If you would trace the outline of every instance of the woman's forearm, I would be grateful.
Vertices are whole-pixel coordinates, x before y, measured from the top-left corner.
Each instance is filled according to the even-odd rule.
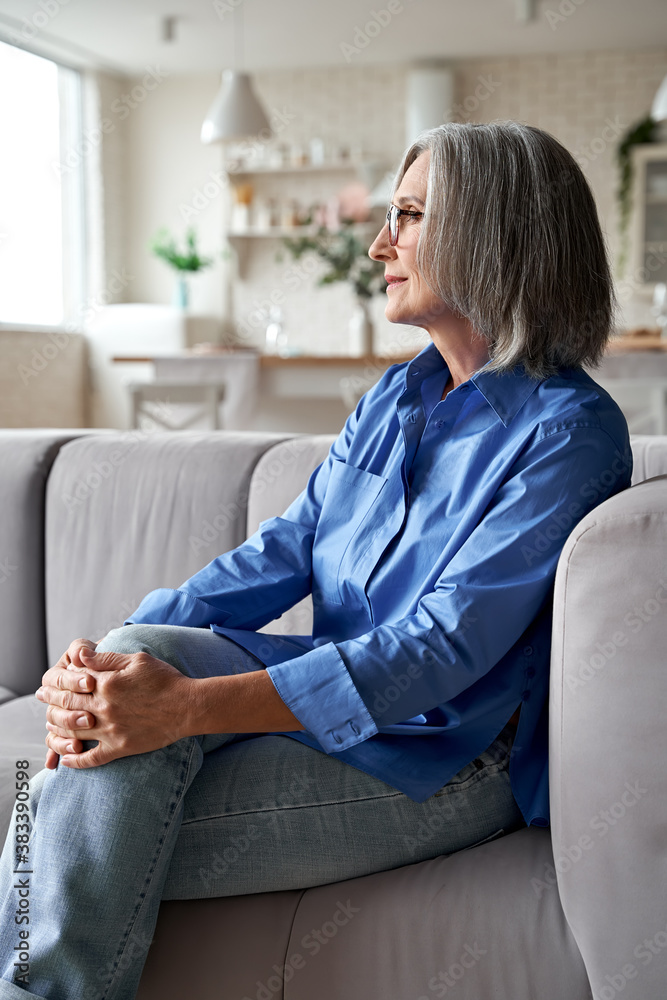
[[[208,733],[267,732],[304,730],[303,726],[281,699],[268,674],[263,669],[243,674],[196,679],[192,679],[192,695],[188,707],[188,735],[200,735]]]

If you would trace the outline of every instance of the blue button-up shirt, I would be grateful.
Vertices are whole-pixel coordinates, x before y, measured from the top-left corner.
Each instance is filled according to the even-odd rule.
[[[528,377],[521,368],[501,374],[483,370],[440,399],[450,371],[432,343],[411,362],[392,366],[362,399],[304,490],[281,516],[268,519],[239,547],[220,556],[177,589],[150,592],[129,621],[209,627],[235,640],[262,660],[281,698],[306,729],[290,736],[379,778],[419,802],[432,795],[492,742],[518,707],[522,709],[510,763],[511,787],[527,823],[548,824],[547,703],[553,582],[561,548],[576,523],[593,507],[630,484],[632,459],[626,422],[616,403],[581,369],[568,369],[542,381]],[[314,615],[313,636],[281,636],[255,632],[312,592]]]

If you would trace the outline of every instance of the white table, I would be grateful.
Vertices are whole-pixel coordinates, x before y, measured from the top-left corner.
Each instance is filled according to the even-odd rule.
[[[221,427],[233,430],[267,430],[312,433],[337,433],[361,394],[377,381],[390,364],[407,360],[419,352],[417,347],[411,354],[388,357],[306,356],[283,357],[259,354],[251,351],[234,351],[206,354],[184,351],[146,356],[114,356],[113,361],[120,364],[135,363],[150,364],[156,381],[197,385],[224,384],[225,395],[221,410]]]
[[[256,406],[259,383],[259,355],[255,352],[233,352],[207,355],[181,352],[152,358],[156,382],[178,382],[199,385],[224,384],[224,399],[221,405],[221,426],[228,430],[242,430],[251,425]]]

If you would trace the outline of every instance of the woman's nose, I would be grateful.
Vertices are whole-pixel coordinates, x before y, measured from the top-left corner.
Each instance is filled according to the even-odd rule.
[[[369,257],[374,260],[386,260],[393,259],[396,255],[395,249],[389,244],[389,238],[388,223],[385,223],[370,247],[368,253]]]

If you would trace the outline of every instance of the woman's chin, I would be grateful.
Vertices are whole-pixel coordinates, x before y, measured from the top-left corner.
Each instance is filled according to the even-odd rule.
[[[408,311],[400,308],[397,303],[387,302],[385,309],[385,316],[388,321],[393,323],[414,325],[414,321]]]

